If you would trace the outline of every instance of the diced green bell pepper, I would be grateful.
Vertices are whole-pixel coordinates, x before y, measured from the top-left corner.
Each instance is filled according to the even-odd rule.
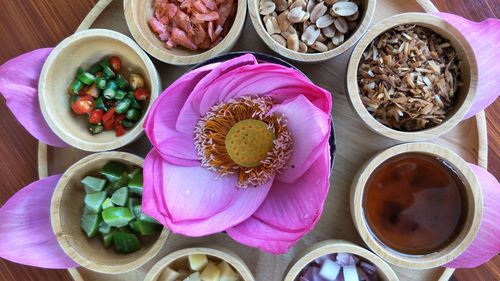
[[[102,217],[105,222],[111,226],[115,227],[119,227],[126,226],[133,218],[133,216],[129,209],[125,207],[112,207],[106,209],[102,211]]]
[[[141,212],[139,219],[139,220],[147,222],[156,224],[160,224],[157,220],[152,217],[145,214]]]
[[[109,248],[112,245],[113,241],[113,232],[110,232],[110,233],[103,235],[102,236],[103,244],[105,248]]]
[[[115,205],[122,206],[122,207],[126,205],[128,198],[129,192],[128,187],[125,186],[120,188],[114,192],[111,198],[111,200]]]
[[[81,227],[82,229],[85,233],[87,237],[91,238],[95,236],[97,234],[101,220],[101,215],[99,214],[86,214],[81,217]]]
[[[129,197],[127,204],[127,206],[134,217],[135,218],[134,206],[141,205],[141,200],[137,198],[135,198]]]
[[[137,173],[130,181],[128,185],[129,187],[131,192],[142,196],[143,188],[143,174],[141,173]]]
[[[140,104],[133,96],[131,99],[131,107],[136,109],[141,110],[142,108],[141,102]]]
[[[142,206],[141,204],[137,205],[136,204],[133,208],[133,211],[135,218],[140,219],[141,214],[141,210]]]
[[[92,214],[96,214],[98,213],[94,210],[90,208],[86,205],[84,205],[83,212],[82,211],[83,215]]]
[[[106,177],[110,182],[114,183],[119,180],[127,169],[126,165],[120,162],[111,161],[106,164],[101,168],[100,173]]]
[[[104,179],[98,178],[91,176],[87,176],[81,180],[81,182],[84,186],[87,193],[93,193],[97,192],[102,191],[106,184],[106,180]]]
[[[131,253],[136,251],[140,249],[140,243],[136,235],[131,233],[119,232],[114,232],[113,235],[113,240],[114,248],[117,252],[122,253]]]
[[[144,236],[153,234],[157,233],[161,229],[161,225],[157,224],[158,223],[153,223],[141,220],[135,220],[137,221],[131,223],[131,225],[134,224],[134,228],[135,227],[139,230],[140,234]]]
[[[115,207],[115,206],[111,200],[111,198],[106,198],[102,205],[102,210],[113,207]]]
[[[108,59],[103,59],[98,63],[101,67],[102,68],[103,68],[107,66],[109,67],[111,65]]]
[[[98,231],[102,234],[106,234],[110,233],[111,229],[111,228],[112,227],[103,221],[101,221],[99,228],[100,229]]]
[[[86,194],[84,198],[85,205],[86,205],[97,213],[101,211],[102,209],[102,204],[106,198],[106,192],[102,191],[100,192]]]
[[[85,72],[83,68],[82,67],[78,67],[77,72],[77,76],[78,76]]]

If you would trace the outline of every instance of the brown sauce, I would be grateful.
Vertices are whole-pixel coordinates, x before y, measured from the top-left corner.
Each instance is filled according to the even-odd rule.
[[[414,153],[405,153],[389,159],[376,168],[368,180],[363,197],[363,209],[368,226],[377,239],[391,249],[401,253],[412,255],[423,255],[435,252],[446,247],[456,238],[463,228],[467,212],[467,204],[464,184],[455,171],[441,159],[426,154]]]

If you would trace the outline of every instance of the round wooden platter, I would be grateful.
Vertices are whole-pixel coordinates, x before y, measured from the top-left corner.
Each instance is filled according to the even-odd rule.
[[[160,259],[173,251],[199,244],[220,245],[231,249],[243,259],[255,275],[255,280],[266,281],[276,281],[281,280],[290,261],[307,247],[317,242],[329,239],[344,239],[365,247],[352,221],[349,206],[350,185],[357,170],[364,162],[376,153],[399,142],[372,133],[356,116],[350,106],[345,95],[345,74],[351,50],[340,56],[319,64],[294,64],[314,82],[330,91],[333,95],[333,117],[336,129],[337,154],[331,179],[331,187],[322,217],[315,229],[298,242],[286,255],[278,256],[265,253],[258,250],[240,245],[222,233],[202,238],[189,238],[172,234],[160,254],[143,267],[130,273],[115,275],[104,275],[81,268],[69,270],[75,280],[94,281],[143,280],[150,268]],[[467,161],[487,167],[487,148],[486,123],[484,113],[480,113],[476,117],[463,121],[456,128],[432,142],[441,144],[454,151]],[[114,30],[131,36],[125,21],[122,1],[100,0],[83,22],[78,30],[93,28],[105,28]],[[89,153],[72,148],[55,148],[39,144],[39,177],[65,172],[69,166]],[[437,11],[429,0],[408,1],[386,0],[378,0],[372,25],[391,15],[407,12]],[[454,270],[440,267],[428,270],[410,270],[393,267],[401,280],[448,280]],[[249,50],[273,54],[260,39],[253,28],[248,16],[242,34],[233,51]],[[190,68],[174,66],[154,61],[162,79],[162,84],[165,88]],[[148,140],[144,136],[122,150],[144,156],[150,148]]]

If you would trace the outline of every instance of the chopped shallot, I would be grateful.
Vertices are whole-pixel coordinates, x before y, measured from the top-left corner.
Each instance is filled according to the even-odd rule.
[[[297,281],[377,281],[378,277],[375,266],[371,263],[355,255],[347,253],[337,253],[323,256],[316,259],[307,265],[301,272]]]

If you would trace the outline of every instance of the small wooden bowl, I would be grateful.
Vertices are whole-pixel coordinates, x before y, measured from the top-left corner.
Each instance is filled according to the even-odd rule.
[[[404,13],[387,18],[371,28],[359,42],[355,48],[351,56],[347,71],[347,82],[348,98],[356,113],[370,130],[387,137],[393,139],[406,142],[419,141],[425,141],[439,136],[454,128],[463,118],[470,108],[474,99],[476,92],[478,77],[478,68],[475,56],[471,46],[457,28],[438,17],[434,15],[423,13]],[[414,24],[428,28],[450,41],[462,62],[461,68],[464,85],[458,89],[457,98],[451,112],[447,113],[447,118],[439,125],[430,128],[412,132],[395,130],[384,125],[371,116],[362,102],[358,84],[358,68],[363,58],[363,53],[373,40],[386,31],[403,24]]]
[[[339,46],[331,50],[320,53],[302,53],[291,50],[279,44],[270,36],[266,30],[261,16],[259,13],[259,6],[260,0],[248,0],[248,7],[250,16],[253,26],[260,37],[264,41],[267,46],[280,55],[295,61],[312,63],[324,61],[333,58],[342,54],[354,46],[363,35],[367,31],[375,12],[376,0],[363,0],[360,9],[361,13],[359,17],[359,24],[355,31],[350,35],[346,41]]]
[[[384,281],[395,281],[399,280],[392,268],[380,258],[371,252],[353,243],[342,240],[325,240],[311,246],[298,256],[294,258],[290,264],[283,281],[296,281],[301,271],[311,262],[318,258],[329,254],[338,253],[346,253],[353,254],[365,259],[373,264],[377,269],[378,277]]]
[[[139,73],[144,77],[147,87],[151,92],[148,110],[160,91],[161,87],[159,76],[151,60],[137,44],[128,37],[115,31],[100,29],[91,29],[76,33],[62,41],[51,53],[44,64],[39,81],[39,100],[43,115],[48,124],[55,134],[68,144],[82,150],[91,151],[101,151],[112,150],[126,145],[141,136],[143,132],[142,124],[148,111],[145,111],[141,119],[134,128],[127,130],[126,134],[117,138],[114,131],[107,131],[92,136],[88,130],[88,122],[82,116],[75,116],[72,112],[67,92],[75,78],[77,68],[81,66],[86,69],[103,58],[112,55],[117,55],[121,57],[123,64],[123,71],[126,77],[129,73]]]
[[[400,267],[411,269],[426,269],[440,266],[449,262],[464,252],[473,240],[479,228],[483,211],[483,200],[479,183],[473,172],[465,161],[453,152],[441,146],[435,144],[434,143],[410,143],[394,146],[377,154],[367,161],[360,169],[355,177],[351,186],[350,203],[350,207],[354,222],[357,229],[365,243],[378,255],[390,263]],[[448,162],[457,173],[466,186],[466,192],[468,211],[463,228],[455,240],[443,249],[434,253],[425,255],[411,255],[399,253],[382,244],[371,232],[364,216],[363,205],[363,196],[366,184],[370,176],[377,167],[385,161],[397,155],[411,152],[434,155]]]
[[[217,258],[226,262],[234,268],[237,273],[241,276],[240,280],[247,281],[255,281],[253,275],[242,259],[235,254],[224,248],[216,245],[209,246],[204,246],[182,249],[169,254],[156,263],[148,273],[144,281],[156,281],[167,267],[173,263],[177,262],[190,255],[195,254],[203,254]]]
[[[60,245],[66,254],[76,262],[87,269],[102,273],[113,274],[124,273],[137,269],[158,254],[171,232],[165,227],[161,233],[146,237],[142,242],[141,250],[128,254],[119,254],[110,249],[105,249],[99,238],[88,239],[80,227],[80,220],[84,203],[85,192],[80,180],[88,175],[96,174],[99,169],[110,161],[116,161],[124,163],[132,167],[143,166],[144,160],[132,154],[121,152],[103,152],[88,156],[73,164],[62,176],[54,192],[51,203],[51,221],[53,230]]]
[[[154,14],[151,0],[124,0],[125,17],[128,27],[133,37],[144,50],[152,56],[159,60],[169,64],[178,65],[191,65],[200,63],[221,53],[229,51],[235,44],[240,36],[245,22],[247,8],[245,0],[237,0],[237,8],[234,20],[228,33],[221,42],[209,50],[193,51],[180,47],[168,50],[166,46],[150,28],[148,23],[150,19]]]

